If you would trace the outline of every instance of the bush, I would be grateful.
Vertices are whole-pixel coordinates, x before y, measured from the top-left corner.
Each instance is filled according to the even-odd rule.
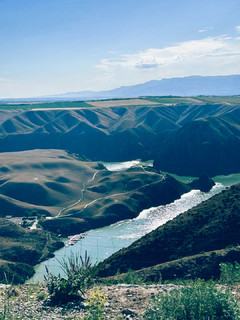
[[[236,282],[240,282],[240,264],[236,262],[234,264],[228,263],[221,263],[220,266],[220,282],[226,284],[232,284]]]
[[[240,319],[240,311],[239,306],[232,294],[228,291],[224,292],[217,290],[214,284],[209,282],[206,283],[201,280],[197,280],[190,285],[173,290],[166,294],[159,294],[151,301],[150,306],[147,310],[144,316],[144,319],[155,320],[218,320],[233,320]]]
[[[85,289],[91,285],[93,276],[92,268],[90,258],[86,251],[84,260],[81,255],[76,255],[71,253],[70,257],[66,260],[58,261],[64,273],[64,278],[60,274],[56,276],[49,272],[48,268],[46,266],[46,271],[47,273],[44,278],[50,295],[50,299],[52,303],[59,304],[66,303],[71,301],[84,299],[84,293]]]

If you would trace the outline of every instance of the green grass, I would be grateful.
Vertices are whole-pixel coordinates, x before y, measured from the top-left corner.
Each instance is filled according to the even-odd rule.
[[[130,269],[129,269],[127,273],[123,274],[117,273],[117,274],[114,278],[117,283],[120,284],[127,284],[140,285],[145,284],[145,280],[141,277],[135,272]]]
[[[70,101],[66,102],[55,102],[35,103],[9,103],[1,103],[0,105],[0,109],[9,110],[15,110],[19,109],[24,110],[28,110],[42,108],[40,109],[59,108],[91,108],[91,105],[83,101]]]
[[[90,294],[90,298],[87,302],[87,315],[82,319],[87,320],[105,320],[105,302],[107,301],[107,297],[103,295],[101,291],[98,289],[94,291],[91,291]]]

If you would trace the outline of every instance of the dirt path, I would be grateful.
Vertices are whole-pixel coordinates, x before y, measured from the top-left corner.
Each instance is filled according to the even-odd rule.
[[[98,172],[97,170],[93,175],[93,177],[89,180],[88,181],[83,183],[82,189],[81,191],[81,195],[80,199],[75,202],[72,204],[68,206],[61,209],[56,217],[56,218],[61,216],[62,213],[68,209],[69,209],[74,206],[78,204],[82,201],[84,196],[84,192],[86,191],[86,185],[94,180]]]
[[[81,213],[88,207],[94,203],[98,201],[114,197],[125,195],[130,193],[135,192],[141,189],[142,188],[147,187],[154,184],[161,182],[165,177],[166,176],[162,176],[162,179],[157,181],[155,181],[151,183],[149,183],[137,188],[126,192],[118,193],[113,194],[98,198],[88,203],[80,210],[74,213],[74,215],[77,214]]]

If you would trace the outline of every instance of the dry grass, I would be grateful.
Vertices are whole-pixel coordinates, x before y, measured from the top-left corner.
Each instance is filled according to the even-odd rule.
[[[94,101],[86,102],[90,105],[96,107],[111,107],[124,106],[147,105],[151,105],[158,104],[158,102],[153,102],[148,100],[138,99],[129,99],[123,100],[125,99],[121,99],[119,100],[112,100],[98,101]]]

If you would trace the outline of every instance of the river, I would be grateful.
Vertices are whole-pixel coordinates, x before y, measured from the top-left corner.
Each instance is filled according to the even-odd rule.
[[[185,194],[179,199],[170,204],[144,210],[134,219],[125,220],[103,228],[88,231],[86,237],[78,242],[73,246],[65,247],[55,252],[55,257],[43,262],[35,267],[36,274],[30,279],[31,284],[42,281],[45,273],[45,265],[54,274],[62,273],[58,261],[66,258],[73,252],[83,256],[86,250],[91,257],[93,264],[103,260],[115,252],[124,247],[128,246],[134,241],[172,219],[181,213],[197,205],[203,201],[222,191],[224,188],[240,181],[240,173],[227,176],[218,176],[214,178],[216,184],[209,193],[204,193],[198,190],[193,190]],[[117,171],[124,170],[134,165],[142,166],[142,164],[139,160],[120,163],[103,163],[108,170],[113,171]],[[181,177],[181,180],[187,181],[192,180],[192,177]],[[151,162],[148,162],[143,165],[151,165]]]

